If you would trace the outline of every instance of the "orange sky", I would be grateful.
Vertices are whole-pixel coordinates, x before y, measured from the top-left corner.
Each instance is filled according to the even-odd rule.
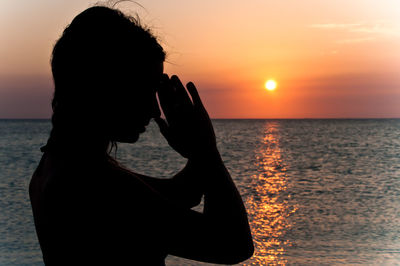
[[[328,1],[314,0],[295,1],[261,0],[244,1],[234,0],[214,0],[168,1],[142,0],[137,2],[144,6],[145,10],[134,4],[121,4],[119,8],[130,13],[137,11],[145,23],[151,26],[169,55],[165,67],[167,73],[180,75],[183,81],[194,81],[212,118],[303,118],[400,117],[400,4],[398,0],[373,1],[365,0],[332,0]],[[48,118],[51,114],[50,104],[52,88],[49,60],[52,46],[65,27],[77,14],[97,1],[68,0],[17,0],[3,0],[0,12],[0,118]],[[278,82],[277,90],[270,92],[265,90],[264,83],[270,77]]]

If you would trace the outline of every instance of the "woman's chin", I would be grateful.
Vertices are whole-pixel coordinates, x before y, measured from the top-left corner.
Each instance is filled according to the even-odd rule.
[[[114,138],[112,139],[115,141],[125,143],[132,143],[136,142],[139,138],[139,134],[142,132],[135,132],[128,135],[123,135],[117,136]]]

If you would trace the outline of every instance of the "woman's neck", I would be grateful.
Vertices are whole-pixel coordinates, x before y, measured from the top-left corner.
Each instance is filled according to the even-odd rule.
[[[62,132],[62,134],[53,129],[48,140],[47,144],[44,148],[44,150],[49,149],[57,153],[65,154],[77,156],[92,157],[107,157],[110,141],[97,135],[93,134],[85,134],[81,132],[79,134],[70,132]]]

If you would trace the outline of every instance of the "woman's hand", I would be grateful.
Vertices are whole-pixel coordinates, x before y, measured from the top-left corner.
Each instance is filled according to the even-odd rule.
[[[166,121],[159,117],[155,119],[159,127],[161,132],[168,142],[170,146],[184,157],[189,159],[198,158],[202,158],[213,155],[217,152],[215,135],[210,118],[202,103],[196,88],[191,81],[185,86],[189,92],[192,99],[189,96],[178,77],[174,75],[169,79],[168,75],[164,74],[162,78],[160,87],[158,93],[160,104],[166,118]]]
[[[155,118],[162,133],[173,148],[183,156],[189,159],[187,167],[179,174],[174,177],[175,181],[182,181],[183,191],[195,205],[200,195],[204,193],[204,206],[203,213],[179,211],[166,211],[167,214],[174,214],[166,219],[169,223],[166,228],[165,240],[168,254],[196,260],[221,264],[236,264],[252,256],[254,249],[250,229],[245,208],[239,193],[229,173],[223,163],[216,148],[216,141],[212,124],[193,83],[188,83],[186,87],[191,96],[191,100],[180,80],[174,75],[170,80],[166,74],[162,81],[162,85],[158,92],[160,103],[166,117],[167,122],[160,118]],[[194,186],[195,190],[187,189]]]

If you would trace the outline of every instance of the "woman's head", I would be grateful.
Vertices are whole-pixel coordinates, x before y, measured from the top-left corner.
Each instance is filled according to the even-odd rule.
[[[54,46],[51,63],[55,89],[52,105],[53,109],[53,128],[57,135],[63,135],[63,131],[70,136],[82,136],[105,139],[111,141],[134,142],[151,118],[159,115],[155,94],[155,90],[162,75],[165,53],[153,35],[141,26],[137,20],[126,16],[118,10],[102,7],[92,7],[77,15],[63,33],[61,37]]]

